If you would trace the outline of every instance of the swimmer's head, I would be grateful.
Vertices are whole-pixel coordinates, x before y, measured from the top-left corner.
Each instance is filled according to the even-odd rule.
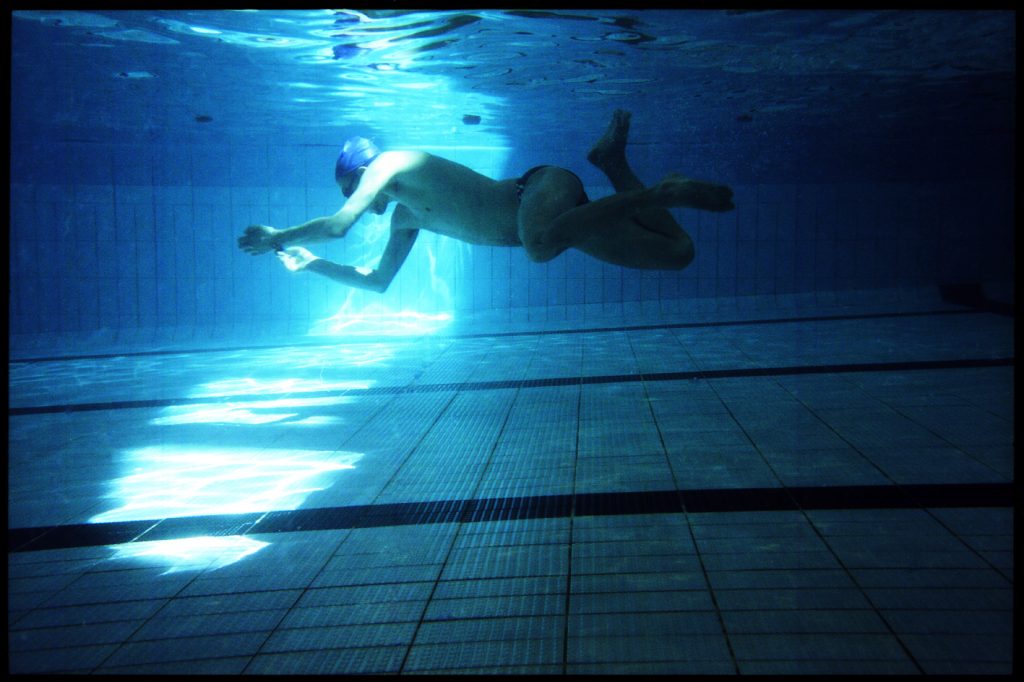
[[[336,183],[342,186],[343,191],[348,188],[349,183],[344,183],[343,178],[366,166],[380,154],[380,150],[368,139],[357,136],[349,139],[345,142],[336,163],[335,174]],[[345,196],[349,196],[357,183],[351,183],[351,190],[347,192]]]

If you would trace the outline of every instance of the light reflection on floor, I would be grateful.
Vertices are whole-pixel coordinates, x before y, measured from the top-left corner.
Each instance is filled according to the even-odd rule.
[[[118,501],[119,507],[90,518],[91,523],[154,519],[201,515],[234,514],[274,510],[295,510],[309,494],[330,487],[336,480],[334,472],[353,468],[363,455],[355,452],[201,447],[166,444],[127,451],[125,465],[128,474],[111,482],[112,491],[104,497]]]
[[[163,435],[164,444],[121,451],[123,475],[108,482],[109,492],[104,496],[117,506],[90,519],[91,524],[195,516],[291,510],[298,508],[310,494],[333,486],[340,472],[354,468],[364,454],[356,452],[209,446],[171,442]],[[265,357],[259,351],[247,353],[242,366],[253,367],[253,375],[238,376],[239,365],[231,357],[209,367],[208,379],[183,392],[183,397],[211,399],[201,403],[169,405],[147,423],[152,427],[187,427],[191,425],[223,425],[256,426],[285,422],[290,426],[327,426],[345,423],[343,407],[358,400],[344,392],[365,390],[376,384],[376,380],[345,377],[356,366],[361,373],[369,366],[379,366],[393,357],[395,345],[378,342],[275,350]],[[111,547],[114,559],[136,559],[168,566],[168,572],[220,568],[257,552],[267,544],[243,537],[198,537],[125,544]],[[217,367],[229,368],[235,375],[215,379]],[[339,395],[307,395],[335,391]],[[330,408],[322,415],[316,408]]]
[[[130,473],[111,482],[112,491],[105,496],[121,506],[90,518],[93,523],[297,509],[311,493],[330,487],[337,480],[337,472],[351,469],[364,456],[360,453],[339,451],[279,450],[162,445],[126,451],[125,469]],[[258,551],[267,544],[243,537],[195,537],[151,542],[128,543],[111,547],[115,553],[112,559],[140,558],[166,566],[169,572],[226,566]]]
[[[318,379],[289,378],[273,380],[265,380],[248,378],[215,381],[204,384],[191,393],[191,397],[223,397],[237,395],[276,395],[307,392],[355,390],[365,390],[373,385],[374,381],[326,381]]]
[[[341,423],[341,418],[334,416],[314,416],[299,420],[293,420],[300,414],[296,412],[266,412],[268,410],[335,405],[353,402],[355,398],[344,396],[316,398],[290,398],[271,400],[222,403],[208,403],[178,406],[170,406],[164,409],[164,416],[158,417],[149,422],[153,425],[176,425],[208,423],[257,425],[290,420],[289,424],[320,424]]]
[[[309,336],[354,335],[383,336],[418,336],[436,333],[447,327],[453,318],[451,314],[446,312],[432,314],[419,312],[412,310],[393,310],[383,306],[368,306],[355,313],[343,305],[339,312],[318,322],[309,332]]]
[[[223,568],[257,552],[269,544],[264,542],[241,536],[229,536],[225,537],[199,537],[169,540],[127,543],[110,547],[115,553],[111,560],[138,560],[167,567],[163,575],[188,570],[207,570]]]

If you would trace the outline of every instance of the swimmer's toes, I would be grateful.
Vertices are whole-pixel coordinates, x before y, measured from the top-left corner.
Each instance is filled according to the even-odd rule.
[[[734,209],[734,205],[732,201],[733,195],[731,188],[724,186],[718,186],[718,195],[717,200],[718,208],[714,210],[726,211]]]
[[[709,185],[705,200],[707,210],[724,212],[734,209],[732,201],[732,191],[729,187],[720,185]]]
[[[596,166],[600,167],[610,162],[623,162],[628,134],[631,113],[617,108],[613,113],[612,118],[606,130],[600,139],[596,142],[587,155],[588,161]]]

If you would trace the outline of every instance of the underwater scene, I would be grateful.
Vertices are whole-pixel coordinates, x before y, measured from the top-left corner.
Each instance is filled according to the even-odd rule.
[[[88,674],[1006,674],[1013,669],[1013,583],[1016,12],[1008,10],[555,9],[53,10],[11,10],[8,549],[9,672]]]

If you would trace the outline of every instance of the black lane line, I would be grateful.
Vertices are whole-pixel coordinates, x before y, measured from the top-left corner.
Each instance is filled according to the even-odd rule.
[[[297,392],[276,395],[260,394],[107,402],[15,407],[8,408],[9,416],[16,416],[178,406],[198,404],[221,404],[235,402],[272,400],[287,397],[315,398],[343,396],[381,395],[546,387],[615,383],[662,381],[710,380],[730,378],[865,372],[893,372],[931,370],[987,368],[1014,366],[1014,357],[1006,358],[862,363],[727,369],[616,375],[466,382],[396,386],[377,386],[363,389],[353,388],[340,390]]]
[[[737,326],[765,325],[810,322],[823,322],[950,315],[965,315],[991,312],[985,309],[969,308],[967,309],[949,309],[926,311],[832,315],[797,317],[764,318],[745,320],[734,320],[623,326],[613,327],[600,327],[581,329],[526,330],[522,331],[468,333],[445,337],[460,339],[517,336],[532,336],[547,335],[638,331],[665,329],[692,329]]]
[[[14,529],[8,529],[8,552],[23,552],[208,536],[265,534],[459,522],[464,523],[577,516],[764,511],[892,509],[977,507],[982,508],[1013,508],[1013,483],[987,483],[983,484],[943,484],[686,490],[682,491],[619,492],[432,501],[220,515]]]
[[[747,320],[697,322],[552,330],[530,330],[499,332],[487,332],[430,336],[435,339],[465,339],[499,337],[597,333],[692,328],[762,325],[809,322],[854,320],[953,315],[970,315],[990,312],[982,309],[967,308],[885,313],[868,313],[853,315],[837,315],[757,319]],[[115,353],[104,353],[61,356],[47,356],[9,359],[9,364],[30,364],[35,363],[175,355],[184,355],[266,350],[278,348],[329,347],[340,345],[336,342],[313,341],[294,343],[189,349],[172,349]],[[358,343],[367,343],[358,337],[348,337]],[[408,337],[412,340],[421,337]]]

